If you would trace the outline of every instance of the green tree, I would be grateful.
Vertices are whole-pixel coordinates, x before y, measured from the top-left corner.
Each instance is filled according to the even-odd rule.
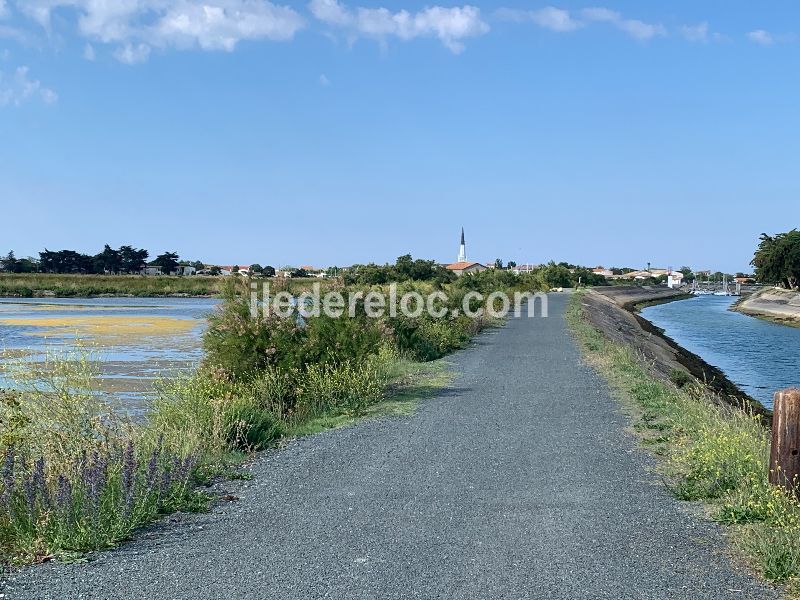
[[[794,229],[786,233],[781,233],[774,236],[762,234],[758,248],[755,253],[751,263],[755,268],[755,277],[758,282],[779,284],[788,289],[795,289],[800,287],[800,231]]]
[[[502,259],[498,258],[494,260],[494,265],[496,269],[503,269],[503,263]]]
[[[128,245],[124,245],[119,248],[120,264],[120,271],[127,273],[136,273],[146,264],[149,254],[147,250],[141,249],[137,249]]]
[[[256,263],[255,263],[250,266],[250,270],[252,274],[263,274],[263,268],[260,264]]]
[[[262,275],[266,277],[274,277],[276,272],[275,268],[269,265],[266,266],[262,268]]]
[[[156,266],[160,266],[163,274],[169,274],[176,270],[178,264],[179,256],[177,252],[166,252],[157,256],[155,260],[153,260],[151,264]]]
[[[95,257],[98,272],[118,273],[122,267],[122,261],[120,251],[112,249],[108,244],[105,244],[102,252]]]
[[[16,273],[18,268],[18,262],[13,251],[9,251],[5,258],[2,259],[2,269],[7,272],[12,273]]]

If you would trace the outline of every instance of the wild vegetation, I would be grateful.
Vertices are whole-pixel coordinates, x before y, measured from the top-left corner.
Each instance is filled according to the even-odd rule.
[[[756,280],[763,283],[778,284],[787,289],[800,289],[800,231],[794,229],[788,232],[770,236],[765,233],[761,235],[760,243],[751,263],[755,268],[755,274]]]
[[[733,542],[750,560],[755,569],[766,579],[797,585],[800,574],[800,504],[795,495],[768,483],[770,435],[759,417],[725,402],[700,383],[677,373],[666,382],[651,372],[646,362],[628,347],[612,342],[585,320],[580,295],[575,294],[568,313],[568,320],[589,360],[608,380],[625,402],[643,444],[659,456],[661,469],[679,499],[705,502],[714,519],[729,526]]]
[[[140,297],[157,296],[216,296],[220,294],[224,282],[223,278],[210,276],[174,277],[168,276],[114,275],[100,275],[29,273],[14,274],[8,273],[0,273],[0,296],[13,297],[49,297],[132,296]],[[275,279],[272,284],[274,288],[295,293],[311,288],[313,283],[320,282],[323,287],[329,285],[330,280],[306,279]]]
[[[407,411],[408,397],[398,404],[411,385],[421,388],[440,377],[440,370],[423,365],[462,347],[487,324],[482,318],[448,317],[441,320],[394,317],[367,319],[361,304],[353,318],[308,317],[302,320],[250,314],[248,280],[226,277],[221,308],[210,320],[205,342],[206,358],[196,373],[161,382],[146,421],[133,421],[106,397],[95,392],[92,362],[79,357],[62,357],[40,365],[21,361],[10,369],[20,383],[0,396],[0,564],[18,564],[106,547],[128,537],[137,527],[168,511],[202,509],[208,501],[201,485],[213,477],[229,473],[250,452],[272,446],[282,438],[340,425],[388,406]],[[527,285],[503,272],[464,277],[452,286],[451,302],[458,302],[466,290],[506,284]],[[405,286],[432,289],[432,282],[406,282]]]

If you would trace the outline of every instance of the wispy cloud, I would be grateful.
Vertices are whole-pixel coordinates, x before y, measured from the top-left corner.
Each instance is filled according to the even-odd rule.
[[[482,20],[479,9],[473,6],[449,7],[434,6],[425,8],[413,14],[405,10],[393,12],[385,8],[362,8],[351,9],[335,0],[312,0],[309,4],[309,9],[316,19],[329,26],[343,29],[351,35],[369,37],[383,42],[392,37],[409,40],[419,37],[437,37],[453,54],[464,51],[464,39],[483,35],[489,31],[489,25]]]
[[[9,12],[8,6],[6,0],[0,0],[0,19],[4,18],[8,16]]]
[[[709,29],[707,21],[696,25],[685,25],[680,28],[681,35],[687,40],[693,42],[707,43],[709,40]]]
[[[324,87],[330,86],[331,85],[331,81],[329,79],[325,74],[321,74],[319,77],[319,84]]]
[[[90,61],[94,61],[96,58],[96,53],[93,46],[91,44],[87,43],[84,48],[83,55],[84,59]]]
[[[150,55],[151,47],[144,43],[136,44],[128,43],[114,51],[114,57],[121,62],[128,65],[134,65],[147,61]]]
[[[619,12],[604,7],[592,7],[572,12],[568,10],[551,6],[535,10],[499,9],[494,14],[499,19],[520,22],[531,22],[540,27],[556,32],[569,32],[577,30],[593,23],[609,23],[635,39],[644,41],[656,37],[667,36],[667,31],[662,25],[648,23],[640,20],[624,18]]]
[[[567,32],[577,30],[585,25],[573,17],[568,10],[561,9],[551,6],[542,9],[525,11],[526,10],[506,9],[500,9],[495,13],[498,18],[520,22],[530,21],[541,27],[558,32]]]
[[[775,40],[773,36],[768,32],[762,29],[758,29],[747,33],[746,36],[750,41],[763,45],[767,46],[773,44]]]
[[[661,37],[667,35],[666,29],[660,24],[651,24],[640,20],[623,18],[620,13],[606,8],[599,7],[597,8],[586,8],[581,11],[581,16],[588,21],[603,22],[609,23],[636,39],[644,41],[656,37]]]
[[[30,78],[29,74],[29,70],[27,66],[20,66],[8,77],[0,70],[0,107],[9,106],[19,106],[31,100],[38,99],[47,104],[53,104],[57,102],[58,98],[57,94],[50,89],[43,86],[40,81]]]

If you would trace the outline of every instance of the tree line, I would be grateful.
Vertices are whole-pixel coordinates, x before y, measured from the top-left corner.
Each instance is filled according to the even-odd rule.
[[[115,249],[106,244],[101,252],[92,256],[72,250],[53,251],[46,249],[39,253],[39,258],[26,258],[18,259],[12,250],[0,260],[0,266],[4,272],[17,273],[97,274],[137,274],[146,266],[158,266],[167,274],[173,272],[181,265],[188,265],[200,269],[205,268],[202,262],[181,261],[177,252],[164,252],[148,262],[150,255],[147,250],[127,245]]]
[[[765,233],[761,235],[759,245],[751,262],[755,269],[756,279],[760,282],[774,284],[778,284],[787,289],[800,289],[800,231],[793,229],[791,231],[770,236]]]

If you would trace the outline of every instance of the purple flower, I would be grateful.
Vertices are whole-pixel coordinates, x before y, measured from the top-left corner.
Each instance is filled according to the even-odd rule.
[[[147,487],[149,490],[153,490],[154,484],[155,484],[158,472],[158,461],[162,451],[163,435],[159,437],[158,445],[153,450],[149,459],[145,478]]]
[[[40,457],[35,463],[32,479],[32,483],[34,490],[34,494],[38,493],[42,507],[47,507],[49,504],[49,495],[45,478],[45,462],[44,457]]]
[[[65,475],[59,474],[57,485],[56,506],[59,513],[66,516],[71,512],[72,504],[72,485]]]
[[[12,495],[14,491],[15,484],[14,471],[15,461],[14,448],[13,445],[8,447],[3,461],[2,480],[2,490],[0,494],[0,505],[5,511],[10,511]]]
[[[95,450],[92,456],[92,459],[87,468],[84,477],[89,513],[95,522],[99,516],[100,499],[106,483],[108,460],[107,456],[101,455]]]
[[[34,479],[32,476],[26,476],[23,480],[23,490],[29,517],[33,520],[36,510],[36,487]]]
[[[123,455],[121,477],[122,493],[124,500],[124,514],[127,516],[130,512],[133,503],[135,488],[135,480],[137,463],[135,455],[135,448],[132,440],[129,440]]]

